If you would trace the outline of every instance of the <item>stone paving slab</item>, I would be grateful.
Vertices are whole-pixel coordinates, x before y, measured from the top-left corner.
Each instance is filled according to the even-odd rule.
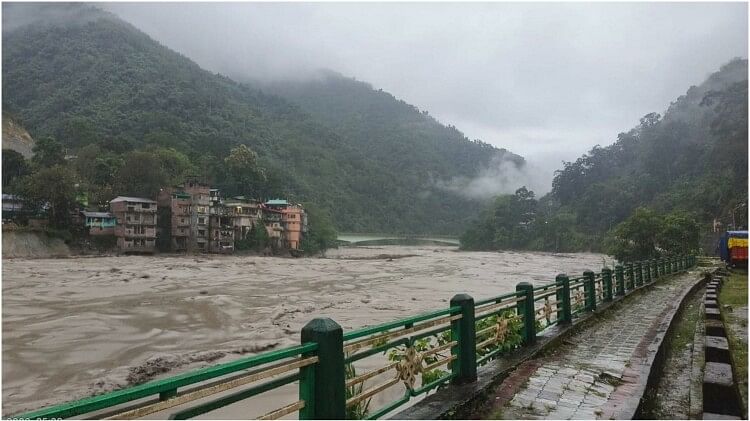
[[[500,407],[495,416],[504,419],[592,419],[609,418],[623,401],[634,394],[640,385],[646,382],[640,369],[647,361],[646,354],[652,351],[655,332],[667,313],[676,307],[684,293],[695,285],[697,280],[695,275],[683,274],[657,283],[634,296],[629,297],[605,313],[596,321],[571,337],[561,346],[548,356],[527,362],[523,368],[515,371],[496,389],[494,399],[495,407]]]

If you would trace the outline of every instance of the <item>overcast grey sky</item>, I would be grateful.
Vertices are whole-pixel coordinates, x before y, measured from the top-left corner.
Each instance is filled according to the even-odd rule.
[[[662,112],[670,102],[735,56],[747,57],[748,39],[747,4],[741,3],[303,3],[112,3],[103,5],[169,47],[197,61],[202,67],[234,77],[275,78],[302,77],[319,68],[328,68],[369,83],[423,109],[445,124],[453,124],[467,135],[559,168],[560,160],[573,160],[596,144],[611,144],[619,132],[630,130],[648,111]]]

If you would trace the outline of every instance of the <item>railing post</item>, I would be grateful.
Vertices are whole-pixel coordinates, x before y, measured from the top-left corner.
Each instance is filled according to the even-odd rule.
[[[626,267],[628,279],[628,284],[626,288],[629,290],[633,290],[635,288],[634,281],[634,266],[632,262],[628,263]]]
[[[616,286],[616,296],[625,296],[624,273],[624,269],[622,265],[619,264],[615,266]]]
[[[606,266],[602,268],[602,281],[604,293],[604,302],[610,302],[613,300],[612,275],[612,270]]]
[[[536,334],[536,321],[534,303],[534,297],[533,284],[526,282],[521,282],[516,285],[516,291],[525,298],[517,304],[517,313],[523,320],[523,330],[524,344],[527,345],[535,344]]]
[[[588,270],[583,272],[584,279],[584,287],[586,295],[586,311],[596,311],[596,299],[595,278],[595,274],[592,270]]]
[[[652,279],[651,274],[651,265],[649,260],[645,260],[644,263],[644,283],[646,284],[650,284]]]
[[[643,285],[643,278],[642,274],[643,270],[641,261],[637,261],[635,265],[635,282],[637,287],[639,287]]]
[[[653,258],[651,262],[652,264],[654,275],[654,279],[656,279],[660,277],[659,267],[658,260]]]
[[[569,323],[572,321],[570,296],[569,279],[567,275],[563,274],[558,274],[556,277],[556,286],[559,288],[556,294],[556,301],[562,304],[562,318],[558,311],[558,323],[563,324]]]
[[[659,260],[660,264],[660,272],[662,275],[666,275],[667,274],[666,269],[666,263],[664,258],[660,258]]]
[[[463,384],[473,382],[477,380],[476,369],[476,338],[475,315],[474,298],[466,294],[456,294],[450,301],[450,307],[458,306],[462,309],[460,311],[461,319],[451,321],[452,339],[458,342],[457,346],[452,348],[452,354],[457,355],[457,359],[450,365],[454,376],[451,381],[452,384]]]
[[[316,343],[318,347],[316,354],[319,360],[313,367],[312,374],[303,375],[303,381],[300,381],[300,395],[305,398],[305,406],[300,414],[303,419],[346,419],[345,372],[343,345],[343,332],[341,326],[329,318],[315,318],[306,324],[301,331],[301,343]]]

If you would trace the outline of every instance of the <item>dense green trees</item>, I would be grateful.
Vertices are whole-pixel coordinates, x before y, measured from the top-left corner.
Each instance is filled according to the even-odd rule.
[[[20,195],[26,200],[28,206],[36,213],[40,213],[45,209],[49,219],[50,227],[65,229],[70,228],[70,210],[74,206],[76,194],[76,173],[66,166],[58,165],[46,168],[42,168],[32,174],[21,179],[21,184],[19,190]]]
[[[557,251],[586,250],[610,251],[623,259],[647,257],[655,253],[676,253],[679,246],[686,252],[694,249],[699,242],[708,253],[713,251],[710,228],[715,218],[726,227],[747,227],[748,148],[747,60],[734,59],[697,87],[692,87],[672,104],[664,114],[650,113],[641,118],[638,126],[626,133],[619,134],[616,143],[606,147],[596,146],[574,162],[567,162],[555,175],[551,193],[536,204],[534,218],[527,220],[518,217],[524,210],[512,196],[498,198],[482,218],[469,228],[462,238],[462,246],[471,249],[527,248]]]
[[[66,6],[66,16],[78,11],[82,19],[44,23],[42,18],[34,24],[3,33],[3,108],[18,115],[34,138],[57,138],[67,155],[93,157],[82,150],[94,144],[104,153],[101,161],[96,160],[96,174],[82,175],[87,188],[101,190],[112,183],[104,175],[126,176],[121,188],[133,194],[152,195],[156,182],[172,183],[186,173],[196,174],[229,195],[288,197],[295,202],[314,202],[330,213],[334,226],[345,231],[456,234],[478,212],[482,204],[436,187],[436,181],[473,176],[495,156],[505,155],[523,163],[521,158],[478,141],[471,141],[453,127],[446,127],[414,107],[363,84],[335,76],[323,85],[296,86],[292,81],[286,85],[300,95],[279,89],[246,85],[206,71],[183,56],[162,46],[115,16],[84,5]],[[141,171],[148,180],[141,182],[129,179]],[[143,152],[156,157],[136,162]],[[267,93],[290,94],[286,99]],[[144,167],[158,162],[161,169]]]
[[[560,208],[547,197],[537,201],[534,197],[534,192],[522,187],[512,195],[498,196],[493,204],[460,238],[462,248],[469,250],[527,249],[546,250],[559,252],[585,250],[591,250],[591,244],[586,242],[586,238],[576,231],[574,214]]]
[[[28,174],[30,169],[28,164],[23,155],[11,149],[2,149],[2,183],[4,187],[4,193],[13,193],[13,185],[16,180]]]
[[[31,160],[33,164],[39,167],[50,167],[56,165],[64,164],[65,154],[65,150],[62,144],[52,137],[44,137],[37,140],[32,150],[34,154]]]
[[[256,224],[251,229],[247,234],[246,238],[240,239],[235,239],[235,248],[238,250],[252,250],[258,252],[262,252],[270,246],[270,239],[265,226]]]
[[[323,254],[327,249],[335,247],[337,239],[337,235],[329,215],[323,210],[312,204],[306,204],[305,208],[308,215],[309,225],[308,232],[304,234],[301,245],[301,247],[307,255]]]
[[[665,215],[661,215],[654,211],[646,208],[637,208],[631,216],[617,226],[613,231],[613,235],[609,237],[607,252],[622,261],[631,261],[649,259],[658,257],[693,253],[699,251],[700,244],[700,226],[692,216],[686,212],[678,211]]]

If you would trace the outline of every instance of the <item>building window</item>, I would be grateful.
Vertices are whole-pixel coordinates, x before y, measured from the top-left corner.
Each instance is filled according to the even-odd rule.
[[[150,204],[148,203],[144,203],[141,205],[142,209],[150,209]]]
[[[201,224],[205,224],[205,218],[201,217],[198,218],[198,223]]]

